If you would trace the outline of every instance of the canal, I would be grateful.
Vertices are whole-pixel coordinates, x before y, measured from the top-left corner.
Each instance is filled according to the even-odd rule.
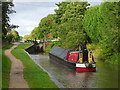
[[[49,56],[40,54],[29,54],[30,56],[34,61],[36,63],[45,70],[58,82],[59,87],[64,88],[62,87],[69,88],[118,88],[118,66],[114,65],[105,64],[105,63],[99,60],[95,61],[97,62],[97,68],[96,72],[77,72],[71,69],[70,69],[64,65],[61,64],[57,62],[52,62],[49,60]]]

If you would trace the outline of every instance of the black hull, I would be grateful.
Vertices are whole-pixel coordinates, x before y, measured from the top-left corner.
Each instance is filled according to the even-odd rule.
[[[49,56],[50,60],[59,62],[65,65],[74,70],[76,69],[76,63],[72,63],[58,57],[49,53]]]
[[[71,58],[70,56],[71,60],[67,59],[69,60],[66,60],[66,57],[69,58],[67,55],[69,55],[68,52],[73,52],[71,51],[75,52],[73,50],[69,50],[64,48],[56,47],[52,49],[49,53],[49,55],[50,61],[59,63],[59,62],[64,65],[65,65],[74,70],[79,71],[95,71],[96,70],[96,66],[95,63],[76,63],[76,59],[78,58],[74,59],[73,57]]]

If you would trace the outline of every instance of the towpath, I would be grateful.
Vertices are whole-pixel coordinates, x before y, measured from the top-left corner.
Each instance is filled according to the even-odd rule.
[[[21,61],[20,60],[15,58],[11,53],[12,50],[18,46],[16,45],[15,45],[9,49],[5,51],[5,53],[10,59],[12,63],[11,68],[10,75],[9,88],[29,88],[28,84],[27,83],[23,77],[23,71],[24,67]]]

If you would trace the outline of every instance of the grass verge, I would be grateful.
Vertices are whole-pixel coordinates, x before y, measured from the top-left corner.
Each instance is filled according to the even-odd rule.
[[[11,62],[9,58],[6,56],[4,52],[6,52],[4,51],[12,47],[14,45],[8,45],[2,48],[2,88],[8,88],[9,87],[9,83],[10,75],[9,76],[11,67]]]
[[[31,45],[27,44],[19,44],[21,45],[17,45],[19,46],[13,50],[12,49],[12,53],[16,58],[21,60],[25,68],[24,69],[23,74],[24,72],[24,77],[28,83],[29,87],[32,88],[58,88],[55,84],[50,78],[47,73],[42,70],[39,66],[34,63],[34,62],[27,54],[24,50],[26,48]]]

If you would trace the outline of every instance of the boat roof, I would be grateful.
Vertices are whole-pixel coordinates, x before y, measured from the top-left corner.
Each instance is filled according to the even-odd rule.
[[[65,58],[69,50],[69,49],[59,47],[56,47],[52,48],[52,49],[49,53],[59,57],[63,59]]]

